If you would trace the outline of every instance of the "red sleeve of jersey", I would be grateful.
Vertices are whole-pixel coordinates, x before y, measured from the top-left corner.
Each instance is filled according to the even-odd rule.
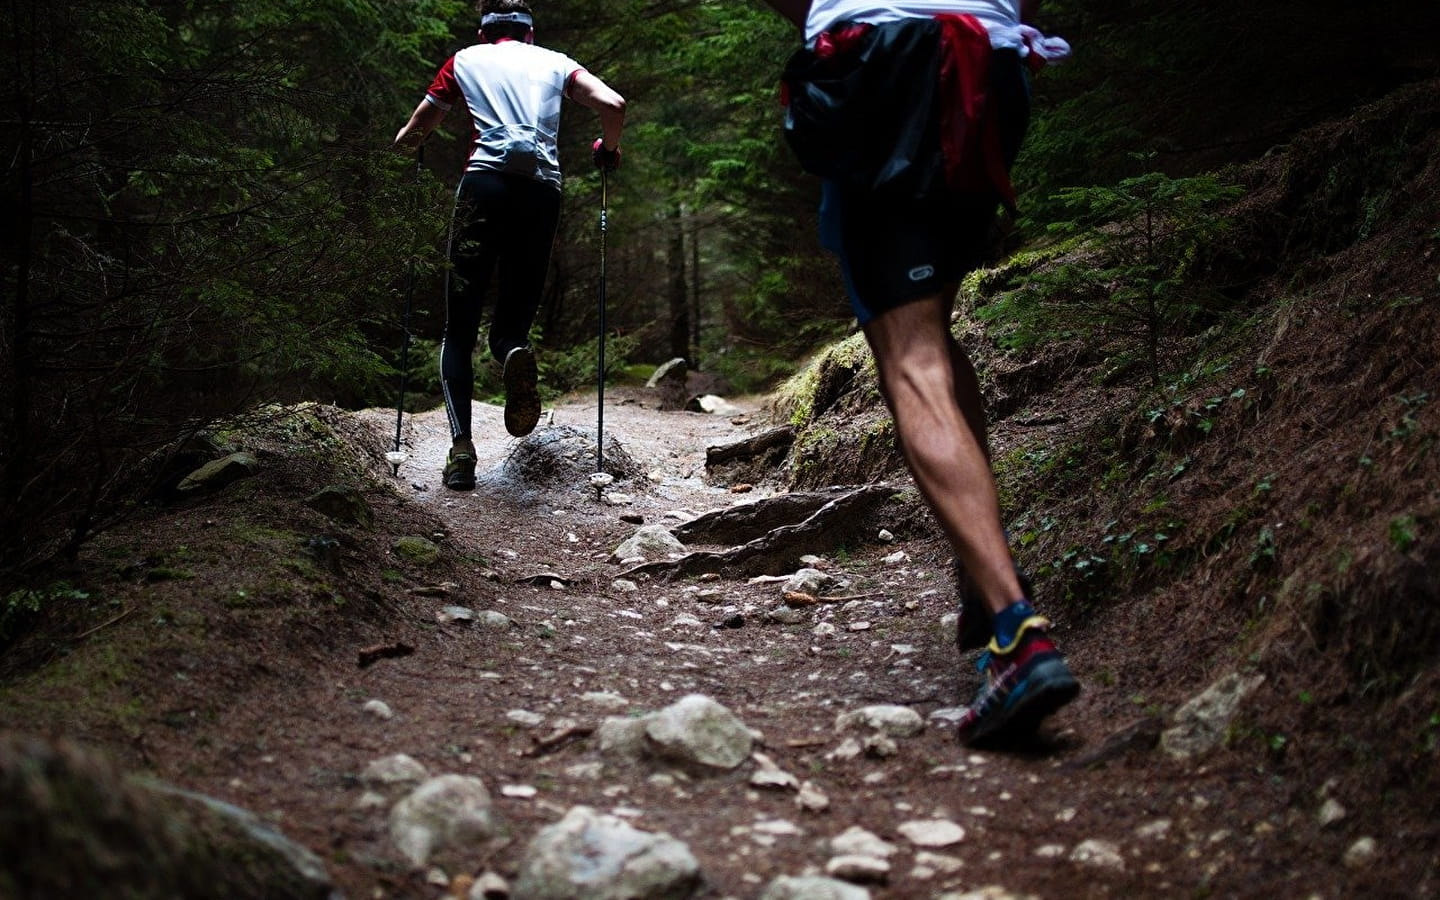
[[[582,66],[569,73],[564,82],[563,95],[568,98],[570,97],[573,85],[575,80],[580,73],[586,71]]]
[[[454,56],[451,56],[440,68],[427,91],[427,96],[436,101],[438,105],[447,110],[456,102],[464,98],[454,70]]]

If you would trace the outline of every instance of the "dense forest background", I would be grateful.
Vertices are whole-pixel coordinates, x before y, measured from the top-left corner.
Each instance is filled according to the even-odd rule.
[[[174,0],[84,0],[62,5],[16,0],[0,11],[4,62],[5,252],[0,346],[0,576],[17,579],[132,509],[191,436],[220,417],[275,401],[313,399],[356,407],[392,403],[408,271],[415,270],[416,376],[423,394],[441,328],[444,233],[466,125],[452,118],[430,143],[423,170],[387,147],[443,58],[473,39],[475,12],[460,0],[245,0],[223,5]],[[744,391],[767,387],[818,346],[852,329],[835,269],[813,240],[817,185],[801,174],[781,141],[776,77],[796,38],[787,23],[757,3],[704,0],[558,0],[536,3],[538,42],[569,53],[622,92],[630,102],[624,166],[609,184],[608,339],[615,369],[681,356]],[[1038,78],[1030,139],[1016,170],[1023,210],[1003,244],[1011,250],[1054,239],[1104,205],[1103,188],[1149,178],[1203,204],[1224,182],[1176,182],[1260,156],[1303,127],[1436,72],[1436,4],[1210,3],[1049,0],[1040,24],[1075,44],[1075,60]],[[547,386],[562,390],[594,379],[600,185],[586,157],[597,126],[587,111],[571,105],[562,129],[562,160],[568,173],[561,230],[538,333]]]

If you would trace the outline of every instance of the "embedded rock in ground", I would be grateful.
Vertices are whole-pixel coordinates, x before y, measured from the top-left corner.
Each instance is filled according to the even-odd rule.
[[[397,556],[408,561],[421,565],[430,565],[439,560],[441,550],[435,543],[423,537],[411,535],[399,538],[392,545],[392,552]]]
[[[910,821],[899,825],[897,829],[904,837],[917,847],[938,848],[949,846],[964,840],[965,832],[963,827],[949,820],[935,819]]]
[[[237,452],[217,460],[212,461],[192,472],[179,482],[175,490],[182,494],[192,494],[218,490],[236,481],[255,475],[259,470],[259,461],[254,455],[246,452]]]
[[[218,800],[147,779],[125,776],[101,757],[65,741],[56,742],[4,733],[0,738],[0,836],[4,862],[0,866],[0,895],[39,897],[255,897],[318,900],[334,893],[323,863],[308,850],[292,842],[247,811]]]
[[[801,568],[792,574],[783,584],[781,588],[782,593],[791,592],[802,593],[817,597],[837,584],[837,580],[834,576],[813,568]]]
[[[829,841],[830,852],[835,855],[855,855],[887,858],[898,850],[896,846],[887,842],[860,826],[852,826]]]
[[[892,737],[912,737],[922,732],[926,724],[919,713],[909,707],[894,705],[874,705],[842,713],[837,716],[835,730],[841,732],[857,727],[864,727]]]
[[[572,808],[560,822],[540,830],[524,853],[513,896],[530,900],[672,900],[682,900],[693,895],[700,885],[700,866],[687,846],[667,834],[643,832],[614,816],[599,814],[584,805]]]
[[[485,839],[494,834],[495,829],[490,796],[480,778],[450,774],[436,777],[425,782],[392,809],[389,822],[391,839],[407,860],[417,867],[424,866],[434,851],[449,847],[456,847]]]
[[[647,525],[641,527],[629,538],[620,544],[612,555],[613,559],[624,560],[638,557],[648,559],[665,559],[672,553],[685,553],[685,546],[664,527],[660,525]]]
[[[371,761],[362,772],[361,779],[367,785],[419,784],[427,778],[429,774],[425,766],[407,754],[394,754]]]
[[[675,762],[712,769],[728,770],[736,768],[749,757],[755,738],[744,723],[727,708],[707,696],[692,694],[649,716],[644,727],[648,747],[658,757]]]
[[[602,756],[627,762],[638,762],[646,755],[645,739],[647,718],[607,717],[596,730]]]
[[[329,485],[305,499],[305,505],[321,513],[333,521],[343,524],[350,524],[368,526],[373,523],[373,513],[368,503],[360,492],[352,487],[337,485]]]
[[[817,876],[782,876],[773,880],[760,896],[759,900],[869,900],[871,895],[867,889],[836,879]]]
[[[1088,867],[1106,870],[1121,871],[1125,870],[1125,860],[1118,845],[1105,840],[1091,839],[1080,843],[1071,852],[1069,858],[1071,862]]]
[[[1173,716],[1175,726],[1161,734],[1160,743],[1163,750],[1174,759],[1188,759],[1205,753],[1219,745],[1224,739],[1229,726],[1243,700],[1265,680],[1263,675],[1247,677],[1237,673],[1231,673],[1217,681],[1202,693],[1184,704]]]

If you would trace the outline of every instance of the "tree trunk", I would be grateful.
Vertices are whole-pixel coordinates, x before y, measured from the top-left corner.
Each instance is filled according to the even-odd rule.
[[[669,341],[669,354],[673,358],[691,359],[690,338],[689,300],[685,274],[685,236],[683,209],[677,204],[672,211],[670,238],[668,252],[667,295],[670,320]]]

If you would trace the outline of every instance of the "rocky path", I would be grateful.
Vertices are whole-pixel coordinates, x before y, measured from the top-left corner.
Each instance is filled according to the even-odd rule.
[[[1286,829],[1312,821],[1324,798],[1293,798],[1288,787],[1235,765],[1184,766],[1153,751],[1160,728],[1141,696],[1121,697],[1087,661],[1104,654],[1074,627],[1060,630],[1087,690],[1031,752],[999,755],[966,751],[953,738],[949,719],[975,688],[968,661],[957,659],[947,628],[952,605],[945,548],[871,513],[842,545],[823,541],[767,577],[688,576],[668,579],[638,558],[666,559],[665,549],[615,551],[644,526],[675,526],[702,513],[766,499],[704,482],[704,447],[741,439],[755,411],[721,416],[648,409],[633,397],[616,397],[606,410],[606,432],[635,466],[602,496],[592,487],[594,400],[562,403],[525,443],[503,436],[498,408],[476,404],[480,490],[450,493],[438,481],[449,434],[441,412],[414,417],[400,490],[446,523],[436,542],[472,564],[474,582],[419,591],[410,611],[426,636],[412,655],[381,661],[255,725],[273,736],[305,732],[284,763],[310,775],[291,797],[245,798],[284,809],[319,803],[329,816],[294,815],[302,843],[332,847],[343,887],[354,896],[583,897],[1056,897],[1251,893],[1244,885],[1283,885],[1289,895],[1326,894],[1290,847]],[[314,772],[363,772],[336,787]]]

